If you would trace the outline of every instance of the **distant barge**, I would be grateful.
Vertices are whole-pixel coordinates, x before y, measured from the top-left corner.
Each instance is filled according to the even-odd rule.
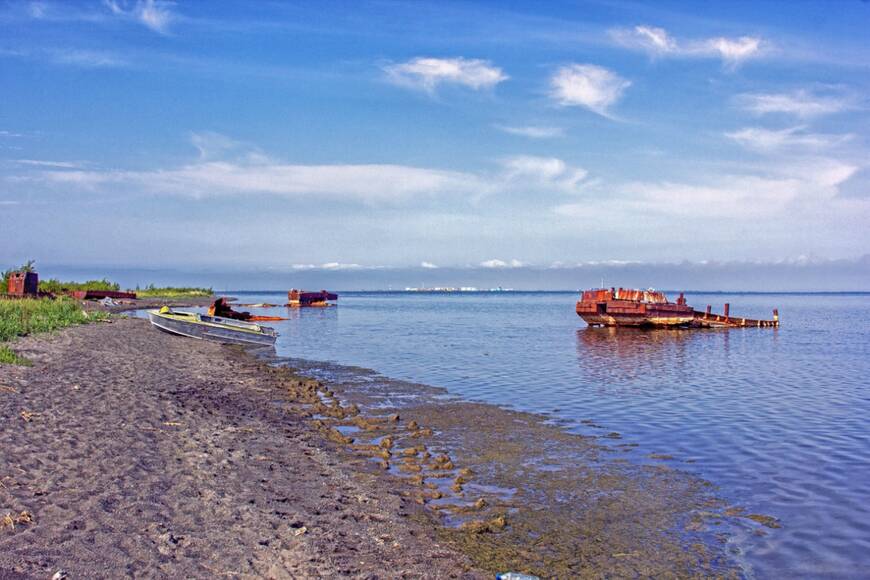
[[[724,307],[724,314],[712,314],[709,304],[702,313],[687,305],[684,294],[680,293],[676,303],[671,303],[662,291],[611,288],[609,289],[595,289],[584,291],[576,306],[576,312],[589,326],[682,328],[693,327],[779,327],[778,311],[773,309],[773,320],[761,320],[730,316],[730,306],[726,303]]]
[[[338,295],[334,293],[323,290],[316,292],[307,292],[296,289],[291,289],[288,293],[288,302],[285,306],[293,308],[300,307],[327,307],[332,305],[330,301],[334,302],[338,300]]]

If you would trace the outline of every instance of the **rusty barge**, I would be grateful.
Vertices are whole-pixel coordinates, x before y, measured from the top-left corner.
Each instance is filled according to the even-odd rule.
[[[304,307],[327,307],[332,305],[331,301],[333,302],[338,300],[338,295],[334,293],[323,290],[316,292],[307,292],[296,289],[291,289],[288,293],[288,303],[284,306],[293,308]]]
[[[774,309],[771,321],[730,316],[730,304],[724,304],[724,314],[714,314],[709,304],[704,312],[696,310],[687,304],[682,292],[675,303],[670,302],[663,292],[652,290],[642,290],[618,288],[594,289],[584,291],[576,305],[576,312],[589,326],[670,328],[753,327],[770,327],[775,328],[779,326],[778,310]]]

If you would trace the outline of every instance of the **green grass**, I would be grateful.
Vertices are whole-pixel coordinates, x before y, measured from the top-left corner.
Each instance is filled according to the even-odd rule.
[[[32,363],[27,359],[18,355],[8,347],[0,345],[0,365],[4,364],[26,366],[31,366]]]
[[[182,287],[156,287],[152,284],[143,289],[136,288],[137,298],[170,297],[174,298],[185,297],[206,297],[214,295],[212,288]]]
[[[8,342],[18,337],[37,333],[48,332],[75,325],[106,319],[110,315],[98,311],[85,313],[75,301],[62,298],[56,300],[36,299],[0,300],[0,343]],[[17,355],[6,346],[0,344],[0,363],[13,364],[27,364],[25,359]]]

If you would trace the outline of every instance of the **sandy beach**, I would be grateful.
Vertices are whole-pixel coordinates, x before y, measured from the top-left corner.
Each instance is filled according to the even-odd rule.
[[[153,331],[145,320],[119,319],[113,322],[72,328],[56,334],[21,338],[14,349],[34,362],[32,367],[0,366],[0,518],[11,513],[9,521],[0,524],[0,578],[49,578],[60,569],[73,578],[161,577],[478,577],[466,557],[442,544],[422,507],[389,485],[371,462],[343,458],[336,445],[307,424],[305,415],[294,411],[290,391],[305,384],[288,372],[272,371],[243,353],[214,344],[186,340]]]

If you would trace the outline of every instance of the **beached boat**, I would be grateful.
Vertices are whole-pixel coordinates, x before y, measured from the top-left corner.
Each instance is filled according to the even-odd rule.
[[[774,308],[772,320],[761,320],[730,316],[730,305],[726,303],[722,315],[712,313],[709,304],[703,313],[687,305],[684,294],[680,293],[676,303],[671,303],[663,292],[620,288],[596,289],[584,291],[576,305],[576,313],[591,326],[668,327],[674,328],[685,327],[779,327],[779,312]]]
[[[163,331],[178,335],[199,339],[234,344],[269,346],[274,344],[278,336],[276,331],[272,328],[249,322],[189,312],[177,311],[165,307],[158,310],[148,310],[150,324]]]

